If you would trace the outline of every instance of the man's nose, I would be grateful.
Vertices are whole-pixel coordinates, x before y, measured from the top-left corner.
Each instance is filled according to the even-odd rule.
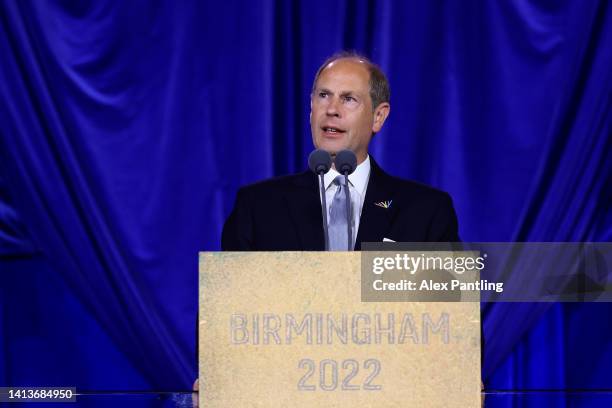
[[[340,109],[339,102],[340,104],[339,98],[331,98],[327,106],[327,108],[326,112],[328,116],[333,116],[340,117]]]

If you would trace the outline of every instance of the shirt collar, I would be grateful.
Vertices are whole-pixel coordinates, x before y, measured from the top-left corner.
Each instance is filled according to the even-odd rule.
[[[349,175],[349,181],[352,186],[362,195],[365,193],[370,173],[371,165],[370,160],[368,155],[364,161],[360,164],[357,167],[353,173]],[[326,173],[324,177],[325,187],[326,190],[337,176],[341,174],[334,169],[335,168],[331,168],[328,173]]]

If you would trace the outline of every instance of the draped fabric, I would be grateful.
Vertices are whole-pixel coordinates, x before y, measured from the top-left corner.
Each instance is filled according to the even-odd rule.
[[[0,10],[0,384],[65,384],[87,389],[188,389],[196,375],[195,326],[197,307],[197,251],[219,249],[221,227],[232,206],[238,186],[272,176],[303,170],[312,145],[309,126],[309,95],[314,73],[324,58],[341,49],[355,49],[373,58],[388,75],[391,86],[391,114],[382,131],[374,137],[370,152],[388,172],[445,189],[453,197],[464,241],[610,241],[612,237],[612,140],[611,131],[612,7],[609,1],[294,1],[211,2],[189,1],[2,1]],[[489,388],[612,388],[612,328],[609,305],[483,304],[485,346],[482,372]]]

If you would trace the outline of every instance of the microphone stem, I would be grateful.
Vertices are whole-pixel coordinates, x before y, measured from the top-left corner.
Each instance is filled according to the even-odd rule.
[[[328,230],[327,209],[326,198],[324,178],[324,173],[320,171],[319,175],[320,183],[320,191],[322,203],[322,208],[323,226],[324,232],[325,250],[328,251],[329,249],[329,235]]]
[[[346,198],[347,216],[347,234],[348,240],[347,251],[353,251],[352,245],[353,241],[352,236],[352,224],[353,220],[352,213],[352,207],[350,197],[350,189],[348,176],[348,172],[345,172],[344,177],[345,175],[345,187],[346,185],[345,194]]]

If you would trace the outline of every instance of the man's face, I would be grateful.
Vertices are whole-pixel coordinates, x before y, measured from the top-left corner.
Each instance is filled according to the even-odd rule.
[[[389,111],[389,103],[383,103],[373,112],[369,90],[369,81],[370,75],[364,63],[354,59],[339,59],[328,65],[320,74],[311,97],[311,112],[310,119],[313,142],[316,148],[322,149],[334,154],[343,149],[351,149],[356,155],[359,163],[365,160],[372,134],[379,131]]]

